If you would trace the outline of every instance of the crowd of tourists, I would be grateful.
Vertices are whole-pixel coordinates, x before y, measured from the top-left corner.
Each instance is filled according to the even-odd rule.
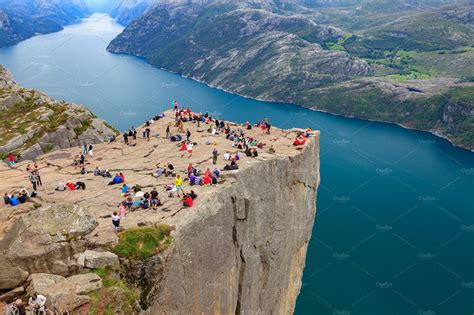
[[[119,185],[121,199],[112,217],[114,228],[120,227],[120,220],[124,218],[128,211],[145,210],[149,209],[156,210],[164,204],[159,196],[163,192],[168,198],[181,197],[180,202],[183,207],[192,207],[197,196],[193,189],[186,193],[183,187],[184,181],[189,187],[196,186],[209,186],[218,185],[224,171],[239,170],[238,162],[242,159],[241,152],[248,158],[257,158],[259,154],[258,150],[264,148],[266,144],[247,132],[255,128],[260,128],[263,134],[270,134],[271,125],[266,117],[253,125],[248,121],[240,126],[234,125],[213,117],[208,113],[200,113],[192,112],[190,108],[179,107],[176,100],[173,105],[174,111],[174,123],[167,123],[165,131],[166,139],[176,144],[178,152],[182,152],[181,158],[187,157],[191,158],[195,147],[202,144],[193,141],[192,134],[187,124],[193,124],[199,127],[205,124],[207,132],[210,136],[204,144],[211,145],[218,143],[212,138],[219,136],[224,137],[236,151],[231,154],[228,150],[221,155],[226,165],[219,169],[216,165],[221,154],[215,147],[211,150],[212,168],[199,169],[190,162],[186,170],[177,170],[171,162],[164,164],[157,164],[151,175],[156,178],[172,178],[160,191],[155,187],[149,191],[144,191],[137,185],[130,187],[126,182],[124,174],[120,172],[113,174],[107,169],[100,169],[97,165],[91,172],[93,176],[109,179],[108,185]],[[37,195],[37,190],[42,184],[38,164],[27,164],[28,177],[32,187],[31,195],[26,188],[14,194],[5,193],[4,200],[5,204],[15,206],[26,202]],[[82,175],[87,175],[86,164],[94,159],[94,149],[92,145],[83,141],[82,150],[74,157],[73,164],[75,169],[79,168]],[[87,185],[82,181],[75,181],[65,182],[59,181],[55,187],[55,191],[78,190],[85,190]],[[165,112],[153,117],[145,122],[141,131],[144,141],[150,141],[152,124],[165,117]],[[130,146],[135,146],[138,139],[136,128],[132,126],[129,130],[123,133],[123,144]],[[296,146],[304,145],[306,140],[310,133],[309,129],[299,134],[292,144]],[[15,157],[10,153],[9,158],[9,167],[15,167]],[[158,132],[155,137],[161,137]],[[272,151],[272,147],[267,151]]]

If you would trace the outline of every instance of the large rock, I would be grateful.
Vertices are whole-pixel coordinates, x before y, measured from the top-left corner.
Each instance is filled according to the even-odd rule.
[[[24,288],[25,287],[20,286],[1,295],[0,296],[0,302],[10,302],[17,298],[17,297],[25,291]]]
[[[39,293],[47,297],[47,304],[51,310],[57,313],[74,312],[74,310],[90,301],[90,297],[83,295],[99,289],[102,287],[102,280],[98,275],[91,273],[81,274],[72,276],[67,278],[63,278],[47,287],[37,291]]]
[[[85,241],[81,238],[93,231],[97,225],[97,221],[86,211],[80,207],[57,204],[33,210],[17,220],[0,242],[0,289],[15,288],[27,279],[29,273],[52,273],[66,276],[81,269],[72,256],[85,250]]]
[[[87,268],[99,268],[112,267],[116,268],[119,267],[119,260],[117,255],[108,251],[104,252],[93,251],[91,250],[86,250],[85,252],[79,255],[78,260],[78,264]]]
[[[27,289],[27,293],[30,295],[37,293],[43,294],[44,290],[53,285],[64,280],[65,280],[65,278],[59,275],[50,274],[44,273],[37,273],[35,274],[31,274],[28,280],[29,280],[29,285]]]

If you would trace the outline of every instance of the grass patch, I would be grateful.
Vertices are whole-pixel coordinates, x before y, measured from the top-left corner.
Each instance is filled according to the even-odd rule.
[[[119,234],[119,243],[111,250],[118,256],[134,260],[142,260],[152,256],[166,249],[171,244],[172,238],[170,235],[171,231],[171,227],[163,224],[156,227],[136,227],[127,229]]]
[[[139,296],[139,290],[128,287],[125,282],[120,279],[119,278],[115,271],[108,268],[93,269],[93,272],[102,278],[103,288],[88,294],[91,299],[90,308],[87,314],[108,314],[112,315],[119,311],[120,311],[124,314],[136,314],[135,306]]]

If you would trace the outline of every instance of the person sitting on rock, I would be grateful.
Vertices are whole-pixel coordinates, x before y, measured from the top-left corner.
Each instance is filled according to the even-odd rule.
[[[167,169],[165,173],[166,178],[167,177],[171,175],[174,175],[175,174],[175,170],[174,166],[170,163],[167,164]]]
[[[101,175],[101,171],[100,171],[99,167],[96,167],[93,172],[94,177],[95,176],[97,176]]]
[[[112,181],[108,183],[110,184],[108,185],[111,185],[123,183],[123,180],[121,176],[117,173],[114,177]]]
[[[45,296],[38,294],[34,293],[30,298],[28,302],[32,309],[32,313],[35,315],[46,315],[46,309],[45,305],[47,300]]]
[[[19,199],[20,203],[25,203],[29,198],[29,194],[28,192],[24,187],[20,192],[18,199]]]
[[[252,156],[254,157],[258,157],[258,153],[257,149],[254,148],[252,152]]]
[[[19,199],[14,195],[11,195],[10,199],[9,203],[10,201],[10,205],[14,206],[18,206],[20,203]]]
[[[230,158],[230,154],[231,153],[227,152],[226,153],[225,152],[223,156],[224,160],[229,160]]]
[[[126,184],[122,184],[124,185],[121,188],[121,196],[125,197],[129,195],[129,188]]]
[[[163,175],[165,173],[165,169],[161,167],[158,165],[157,164],[157,169],[155,171],[152,175],[155,177],[159,177]]]
[[[186,194],[187,195],[184,195],[182,200],[181,201],[184,207],[192,207],[193,204],[193,200],[190,195]]]
[[[65,191],[66,187],[66,184],[64,182],[60,181],[61,182],[58,182],[55,188],[56,191]]]
[[[238,168],[238,166],[236,162],[235,161],[231,161],[231,163],[230,164],[226,164],[223,169],[224,170],[237,170]]]
[[[10,205],[10,201],[11,197],[8,193],[5,193],[4,196],[4,205],[6,206]]]
[[[17,299],[11,304],[7,306],[5,314],[8,315],[26,315],[26,311],[25,306],[22,300],[21,299]]]
[[[111,178],[112,176],[108,169],[104,170],[106,171],[101,171],[100,175],[103,177],[107,178]]]

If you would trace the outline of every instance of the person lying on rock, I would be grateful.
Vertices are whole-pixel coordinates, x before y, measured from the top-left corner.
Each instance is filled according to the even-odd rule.
[[[75,189],[78,190],[80,189],[85,190],[86,188],[86,186],[84,182],[78,181],[75,184]]]
[[[34,293],[30,298],[28,302],[32,309],[32,313],[35,315],[46,315],[46,307],[45,305],[47,300],[45,296],[38,294]]]

